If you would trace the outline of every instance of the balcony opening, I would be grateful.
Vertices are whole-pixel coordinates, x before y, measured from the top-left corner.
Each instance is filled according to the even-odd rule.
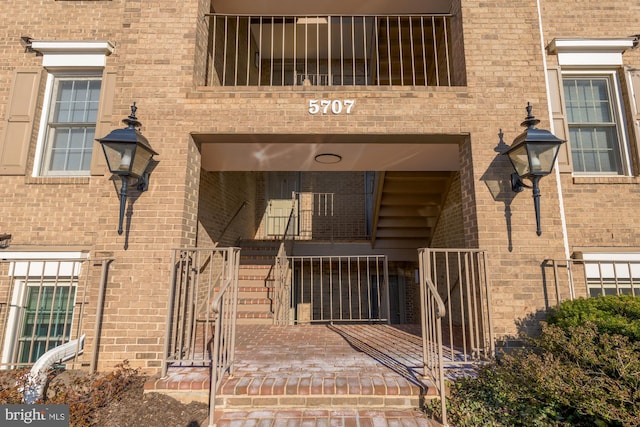
[[[456,40],[460,38],[459,19],[452,14],[344,15],[292,15],[264,16],[212,13],[207,15],[209,20],[209,43],[207,63],[207,85],[212,86],[452,86],[464,84],[464,52],[453,51],[452,46],[462,46]]]

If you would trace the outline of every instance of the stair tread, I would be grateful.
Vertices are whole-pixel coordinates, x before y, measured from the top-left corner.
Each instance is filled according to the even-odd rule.
[[[280,373],[260,375],[226,377],[217,396],[222,399],[247,396],[255,397],[294,396],[377,396],[400,397],[417,397],[423,395],[431,396],[435,395],[435,389],[431,383],[422,388],[407,380],[382,374],[354,376],[350,374],[336,373],[330,376],[320,373],[316,375],[305,372],[297,373],[289,372],[284,376]],[[169,389],[190,390],[207,389],[209,385],[209,370],[206,366],[199,368],[188,368],[188,374],[184,374],[180,371],[186,368],[170,368],[166,377],[152,380],[147,382],[144,387],[145,391],[153,391]],[[252,399],[253,404],[259,403]]]
[[[273,300],[269,298],[240,298],[239,296],[238,300],[238,304],[245,304],[249,305],[258,304],[270,304]]]
[[[270,312],[264,311],[243,311],[237,313],[237,317],[238,319],[243,318],[248,319],[246,318],[255,319],[263,319],[272,318],[273,316],[274,315]]]

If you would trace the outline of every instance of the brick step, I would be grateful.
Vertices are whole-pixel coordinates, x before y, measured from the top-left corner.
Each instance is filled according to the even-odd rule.
[[[265,374],[261,376],[240,376],[228,377],[220,389],[220,395],[248,396],[301,395],[356,395],[379,396],[392,396],[421,395],[420,388],[401,378],[394,378],[380,374],[373,374],[361,373],[357,375],[346,374],[336,371],[329,374],[325,372],[318,374],[306,372],[290,372],[285,376],[279,373]]]
[[[239,269],[238,276],[240,280],[244,279],[248,279],[252,280],[259,279],[265,281],[269,280],[273,280],[271,277],[271,270],[266,270],[262,271],[254,269]]]
[[[263,298],[267,298],[273,294],[273,289],[269,287],[251,286],[240,286],[238,292],[238,298],[240,299]]]
[[[248,257],[240,255],[240,270],[244,267],[254,266],[258,267],[272,267],[275,263],[275,256],[255,256],[255,255]]]
[[[265,286],[264,282],[260,282],[247,280],[239,281],[238,292],[241,293],[256,293],[265,294],[271,292],[273,292],[274,288],[270,286]],[[214,288],[214,292],[219,292],[220,288]]]
[[[272,426],[287,425],[285,426],[404,426],[427,427],[442,427],[442,425],[434,420],[428,419],[424,413],[417,409],[382,409],[374,410],[367,408],[360,409],[348,408],[292,408],[281,409],[274,408],[254,410],[249,409],[239,410],[226,410],[216,411],[216,427],[222,427],[249,426],[247,425]],[[202,426],[207,426],[210,422],[206,419]]]
[[[238,304],[237,308],[238,312],[265,312],[270,313],[273,303],[271,299],[267,298],[242,298],[238,297]]]
[[[290,373],[284,374],[225,377],[216,399],[216,408],[223,410],[237,410],[277,408],[402,408],[407,409],[420,407],[424,400],[437,397],[436,387],[430,386],[421,388],[408,382],[380,374],[372,375],[346,376],[339,373],[332,374]],[[209,367],[179,367],[169,368],[167,377],[148,381],[144,388],[145,392],[157,392],[169,395],[184,402],[193,400],[207,402],[209,389]]]
[[[334,395],[324,394],[322,395],[284,395],[262,396],[227,396],[223,395],[216,397],[216,407],[223,410],[270,409],[275,407],[282,408],[360,408],[382,409],[399,408],[408,409],[420,407],[422,399],[420,396],[383,396],[361,395]]]
[[[258,287],[271,288],[273,285],[273,280],[269,279],[265,279],[264,277],[254,276],[239,276],[239,287]]]
[[[239,266],[238,272],[239,276],[259,277],[264,278],[268,278],[272,270],[272,265],[258,265],[252,264],[250,265],[243,265]]]
[[[268,319],[271,323],[273,317],[272,313],[267,311],[262,311],[248,310],[246,311],[238,311],[237,316],[237,320],[244,319]]]
[[[243,326],[242,322],[272,321],[269,319],[240,319],[235,343],[236,353],[233,377],[226,375],[219,389],[216,402],[216,425],[227,427],[239,425],[284,425],[283,420],[288,418],[286,425],[395,426],[405,425],[430,426],[418,411],[424,401],[437,396],[434,385],[422,378],[422,342],[419,330],[410,325],[403,327],[387,325],[316,325],[294,326],[260,325]],[[195,367],[170,367],[166,378],[151,381],[145,385],[145,392],[161,392],[186,403],[197,400],[207,403],[210,370],[208,366]]]
[[[238,289],[238,293],[240,298],[264,298],[272,292],[273,292],[273,288],[270,286],[264,286],[264,283],[252,281],[243,281],[239,283]],[[219,292],[221,288],[214,288],[214,292]]]
[[[265,326],[273,324],[273,320],[272,316],[270,317],[242,317],[238,316],[236,323],[238,325],[244,325],[242,326],[251,325],[265,325]]]

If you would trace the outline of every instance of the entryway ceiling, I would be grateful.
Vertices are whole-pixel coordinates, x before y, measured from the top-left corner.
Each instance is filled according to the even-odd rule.
[[[411,250],[428,245],[432,237],[454,172],[460,170],[459,147],[468,135],[423,135],[407,134],[361,135],[339,134],[322,135],[306,134],[208,134],[192,133],[192,137],[200,148],[202,169],[209,171],[261,171],[265,172],[288,171],[322,172],[341,171],[378,171],[376,194],[373,211],[372,247],[382,250],[393,251]],[[316,160],[317,155],[327,155],[324,160],[340,160],[336,163],[323,163]]]
[[[305,135],[289,134],[285,135],[195,134],[191,135],[201,148],[202,160],[202,168],[209,171],[404,171],[456,171],[460,169],[459,154],[459,144],[466,137],[462,135]],[[316,161],[316,155],[329,154],[340,156],[340,162],[328,164]]]
[[[212,0],[215,13],[231,14],[272,15],[348,15],[374,14],[378,15],[399,14],[445,14],[451,12],[451,0],[372,0],[360,1],[326,0],[315,2],[292,0]]]

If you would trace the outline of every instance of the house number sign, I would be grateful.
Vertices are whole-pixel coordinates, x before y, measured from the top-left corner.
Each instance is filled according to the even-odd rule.
[[[325,115],[329,113],[336,115],[343,114],[350,114],[355,104],[355,100],[351,99],[340,100],[318,99],[309,100],[308,110],[311,115],[321,114]]]

